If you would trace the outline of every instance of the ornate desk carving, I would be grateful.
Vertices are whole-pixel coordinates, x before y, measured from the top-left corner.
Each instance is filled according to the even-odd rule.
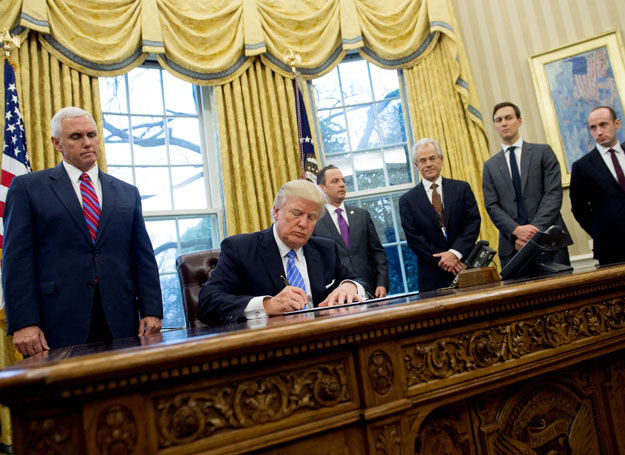
[[[29,360],[0,372],[0,400],[12,408],[15,450],[19,454],[246,454],[463,454],[616,454],[625,444],[625,265],[530,281],[496,284],[375,305],[331,310],[315,316],[305,314],[269,319],[265,328],[240,325],[165,333],[162,337],[121,341],[118,349],[79,347],[51,352],[47,360]]]

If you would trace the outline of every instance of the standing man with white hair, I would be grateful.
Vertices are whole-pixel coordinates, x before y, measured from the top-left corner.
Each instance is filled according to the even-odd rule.
[[[341,263],[335,241],[311,236],[317,222],[324,212],[325,198],[316,184],[303,180],[294,180],[284,184],[276,196],[272,212],[275,224],[265,230],[248,234],[235,235],[222,240],[219,262],[200,292],[198,304],[198,314],[201,321],[207,324],[224,323],[275,315],[314,306],[329,306],[362,301],[365,291],[351,271]]]
[[[75,107],[66,107],[57,112],[52,121],[52,144],[64,159],[57,167],[15,177],[8,192],[5,209],[2,282],[5,296],[8,333],[13,334],[15,347],[24,355],[33,355],[48,349],[160,332],[163,313],[158,268],[142,215],[140,195],[137,188],[100,171],[97,166],[99,142],[96,124],[90,113]]]
[[[401,221],[406,237],[408,245],[417,256],[418,262],[418,279],[420,292],[430,291],[449,286],[457,273],[461,272],[463,265],[461,260],[468,255],[474,245],[479,234],[481,219],[473,192],[467,182],[442,177],[443,155],[437,140],[425,138],[417,142],[413,148],[413,157],[415,165],[422,178],[421,182],[401,197],[399,203]]]

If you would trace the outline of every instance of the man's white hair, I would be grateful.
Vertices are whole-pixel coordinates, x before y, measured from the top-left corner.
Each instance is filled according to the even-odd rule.
[[[418,148],[426,146],[430,144],[434,146],[437,154],[441,158],[443,158],[443,153],[437,140],[429,138],[422,138],[413,145],[412,152],[412,160],[416,165],[417,157],[417,152]]]
[[[315,184],[306,180],[293,180],[282,185],[274,200],[274,207],[281,209],[287,201],[290,200],[300,198],[315,203],[319,206],[319,211],[322,215],[326,202],[325,195],[319,187]]]
[[[70,118],[85,116],[89,117],[97,129],[97,125],[91,113],[80,108],[70,106],[61,109],[54,115],[51,121],[52,136],[59,137],[61,130],[61,123],[63,119]]]

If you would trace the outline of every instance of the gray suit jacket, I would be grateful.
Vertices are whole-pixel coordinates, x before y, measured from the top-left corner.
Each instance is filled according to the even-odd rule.
[[[521,163],[521,180],[525,204],[529,219],[529,223],[543,231],[553,225],[559,225],[564,231],[568,232],[561,215],[562,191],[560,166],[554,153],[550,146],[546,144],[534,144],[523,141]],[[515,241],[512,231],[518,226],[516,197],[504,151],[502,150],[484,163],[482,185],[486,209],[491,219],[499,231],[499,256],[509,256],[515,253],[514,245]],[[573,243],[569,238],[569,244]]]
[[[348,250],[327,209],[315,227],[313,235],[334,240],[337,245],[341,262],[354,272],[354,274],[365,282],[369,292],[374,293],[376,286],[384,286],[388,292],[389,286],[387,259],[369,212],[364,209],[349,205],[345,205],[350,231],[350,246]]]

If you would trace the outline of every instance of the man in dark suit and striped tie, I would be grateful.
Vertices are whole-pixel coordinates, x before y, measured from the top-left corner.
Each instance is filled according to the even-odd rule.
[[[594,239],[594,256],[601,265],[625,262],[625,163],[624,144],[619,143],[618,134],[621,124],[614,109],[607,106],[600,106],[593,109],[588,116],[588,125],[591,134],[596,141],[596,145],[594,149],[573,163],[570,186],[570,196],[573,214],[584,230]]]
[[[99,139],[96,123],[90,113],[74,106],[59,110],[52,120],[52,145],[63,156],[63,162],[56,167],[17,177],[13,180],[7,195],[4,216],[3,272],[2,277],[9,334],[13,334],[15,347],[24,355],[34,355],[47,349],[159,332],[163,313],[158,270],[150,240],[145,227],[137,188],[100,171],[97,166]]]

